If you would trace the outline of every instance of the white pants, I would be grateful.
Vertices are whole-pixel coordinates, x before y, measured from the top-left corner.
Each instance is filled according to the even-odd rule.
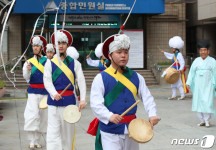
[[[63,118],[63,112],[65,107],[59,107],[48,105],[48,118],[47,137],[47,150],[71,150],[72,148],[72,144],[74,132],[74,124],[67,123]]]
[[[47,124],[47,110],[45,109],[40,109],[39,106],[40,101],[45,97],[45,95],[37,94],[28,94],[28,97],[26,107],[24,113],[24,120],[25,118],[24,129],[26,131],[28,131],[28,137],[30,141],[35,141],[39,142],[39,138],[41,137],[41,133],[44,132],[46,132]]]
[[[179,90],[181,97],[182,99],[185,95],[183,86],[182,86],[178,88],[180,89]],[[173,87],[172,90],[172,97],[176,97],[177,93],[177,88]]]
[[[101,134],[101,138],[103,150],[139,150],[139,144],[135,142],[135,141],[130,138],[129,138],[128,134],[114,134],[108,133],[101,131],[100,130]]]
[[[183,84],[181,78],[181,74],[179,78],[179,79],[176,83],[172,84],[171,85],[172,90],[173,94],[172,92],[172,97],[176,97],[177,88],[179,88],[180,94],[182,99],[185,95],[184,92]]]
[[[197,112],[197,114],[201,122],[202,123],[209,122],[211,118],[211,115],[213,114],[209,113],[205,113]]]

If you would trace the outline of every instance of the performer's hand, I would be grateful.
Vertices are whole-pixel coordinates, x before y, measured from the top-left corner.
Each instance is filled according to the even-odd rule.
[[[190,85],[186,85],[187,89],[189,90],[190,89]]]
[[[153,126],[157,124],[161,119],[160,118],[156,116],[153,116],[149,118],[149,121],[151,125],[151,126],[153,130]]]
[[[176,70],[180,73],[181,73],[181,70]]]
[[[86,59],[90,58],[90,55],[88,55],[87,54]]]
[[[110,117],[109,121],[113,123],[118,124],[123,118],[118,114],[114,114]]]
[[[164,54],[164,51],[162,49],[161,53]]]
[[[62,97],[61,95],[57,93],[58,94],[54,95],[54,99],[57,101],[63,98]]]
[[[81,100],[79,104],[79,112],[80,110],[80,109],[84,109],[87,103],[85,101]]]
[[[27,64],[27,69],[30,71],[32,68],[30,63]]]

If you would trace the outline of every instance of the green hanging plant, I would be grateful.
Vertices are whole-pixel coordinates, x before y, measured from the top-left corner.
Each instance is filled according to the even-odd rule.
[[[6,86],[6,83],[2,80],[0,80],[0,89],[1,89]]]

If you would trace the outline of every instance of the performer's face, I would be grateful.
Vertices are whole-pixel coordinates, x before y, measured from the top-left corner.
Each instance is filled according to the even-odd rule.
[[[112,62],[112,59],[113,57],[113,59],[118,66],[122,67],[126,67],[127,62],[128,64],[129,56],[129,50],[121,49],[118,50],[113,52],[112,54],[112,58],[111,59],[111,55],[109,53],[109,57]]]
[[[199,50],[201,58],[204,59],[209,55],[210,51],[209,49],[205,48],[200,48],[200,52]]]
[[[177,52],[176,51],[176,49],[174,48],[172,48],[173,53]]]
[[[33,52],[35,55],[39,54],[40,55],[41,54],[41,50],[43,50],[43,47],[39,45],[32,45]]]
[[[66,53],[67,47],[68,49],[68,44],[65,42],[60,42],[58,43],[59,53]]]
[[[52,59],[54,55],[54,53],[50,51],[46,52],[46,54],[48,59]]]

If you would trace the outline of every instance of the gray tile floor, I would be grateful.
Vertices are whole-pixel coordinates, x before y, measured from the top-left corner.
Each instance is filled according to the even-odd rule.
[[[156,101],[158,114],[162,119],[158,125],[154,129],[155,133],[153,139],[149,142],[144,144],[140,144],[140,150],[184,150],[197,150],[202,149],[200,145],[202,140],[205,135],[214,135],[216,138],[216,117],[212,118],[210,128],[202,127],[197,127],[196,123],[200,123],[196,113],[191,111],[192,96],[191,93],[187,95],[187,99],[182,101],[170,101],[166,99],[171,95],[171,89],[168,85],[166,86],[154,86],[149,88]],[[0,150],[27,150],[28,143],[27,139],[27,135],[23,129],[24,123],[24,119],[23,115],[26,102],[26,98],[22,99],[16,100],[0,100],[0,115],[3,115],[3,119],[0,123]],[[96,138],[86,133],[89,124],[94,118],[94,117],[89,105],[89,90],[87,100],[88,104],[86,108],[82,112],[82,117],[80,121],[76,125],[76,150],[94,150],[94,139]],[[197,145],[194,144],[190,145],[172,145],[171,142],[174,139],[188,139],[186,140],[200,139]],[[138,106],[137,117],[147,119],[142,103],[139,103]],[[44,150],[46,149],[46,135],[43,135],[41,142]],[[214,146],[210,149],[216,149],[216,140]],[[25,90],[19,91],[24,93],[25,96]]]

